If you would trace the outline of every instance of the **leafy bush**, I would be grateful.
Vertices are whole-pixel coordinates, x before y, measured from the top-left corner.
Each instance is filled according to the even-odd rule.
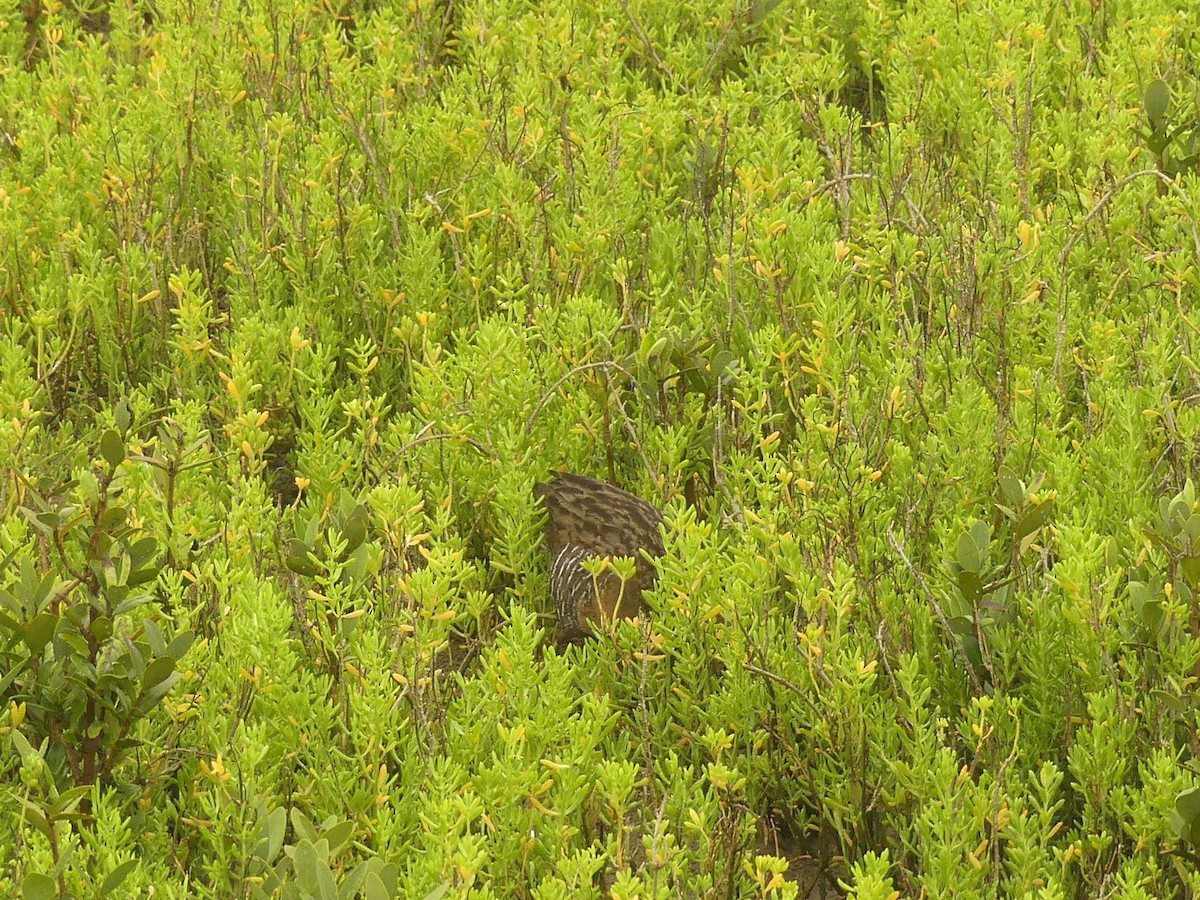
[[[0,893],[29,896],[645,897],[688,896],[1194,896],[1198,891],[1200,614],[1195,196],[1195,18],[1147,1],[1053,7],[754,2],[538,4],[508,2],[196,4],[11,3],[0,16],[0,810]],[[534,484],[560,467],[612,479],[666,510],[665,547],[648,615],[557,651]]]

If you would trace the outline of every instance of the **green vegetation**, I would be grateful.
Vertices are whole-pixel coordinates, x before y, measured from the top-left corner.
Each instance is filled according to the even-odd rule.
[[[861,897],[1194,897],[1200,892],[1200,506],[1193,486],[1200,435],[1196,8],[1157,0],[1071,4],[733,0],[524,3],[517,0],[194,2],[185,0],[7,0],[0,15],[0,826],[0,894],[29,897],[797,897],[816,882]],[[554,648],[535,482],[559,467],[612,479],[667,510],[666,549],[648,617],[561,653]]]

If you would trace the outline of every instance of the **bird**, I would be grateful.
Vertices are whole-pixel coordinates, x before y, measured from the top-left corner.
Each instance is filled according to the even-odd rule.
[[[642,593],[653,585],[658,571],[651,560],[663,556],[664,548],[659,527],[664,514],[654,506],[612,484],[583,475],[556,472],[548,482],[535,484],[534,493],[548,514],[545,532],[550,558],[550,591],[557,613],[556,637],[560,647],[583,640],[595,625],[618,618],[633,618],[645,609]],[[595,577],[582,565],[586,560],[606,557],[632,557],[636,563],[635,573],[624,584],[615,572],[607,568]]]

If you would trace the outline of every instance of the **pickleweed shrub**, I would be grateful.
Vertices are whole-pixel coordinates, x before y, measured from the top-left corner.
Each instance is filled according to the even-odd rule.
[[[17,896],[378,897],[1194,896],[1199,842],[1200,502],[1196,499],[1195,16],[1145,0],[1039,8],[1004,0],[980,8],[896,3],[487,3],[190,5],[21,3],[0,11],[0,819],[0,894]],[[643,615],[557,647],[538,484],[559,470],[608,479],[664,511],[663,546]]]

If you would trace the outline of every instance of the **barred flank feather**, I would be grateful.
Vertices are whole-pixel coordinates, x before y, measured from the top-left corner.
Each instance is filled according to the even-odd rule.
[[[558,641],[562,643],[585,637],[593,623],[620,617],[632,617],[643,610],[642,591],[653,584],[657,570],[644,556],[659,557],[664,553],[659,527],[663,514],[651,505],[608,483],[577,475],[557,472],[550,482],[535,485],[535,496],[540,498],[548,514],[546,532],[551,561],[550,592],[558,614]],[[593,557],[633,557],[636,561],[636,574],[622,587],[621,579],[609,570],[594,577],[581,564]]]

